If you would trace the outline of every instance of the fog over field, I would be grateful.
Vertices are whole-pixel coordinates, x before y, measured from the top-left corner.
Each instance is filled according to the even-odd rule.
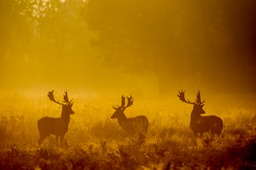
[[[78,169],[183,169],[244,169],[256,168],[256,128],[255,124],[256,116],[256,0],[235,1],[231,0],[105,0],[0,0],[0,149],[0,169]],[[47,138],[40,147],[37,143],[39,136],[37,121],[44,116],[57,117],[61,114],[62,107],[56,105],[57,101],[63,102],[63,94],[67,89],[69,98],[74,100],[73,109],[75,113],[68,118],[69,128],[64,140],[65,147],[56,147],[54,137]],[[190,128],[190,116],[193,106],[185,103],[197,102],[202,107],[201,99],[206,100],[204,108],[206,115],[217,115],[224,123],[222,134],[215,138],[196,138]],[[144,136],[129,136],[111,116],[115,110],[111,107],[123,104],[122,95],[132,95],[134,102],[130,99],[130,105],[125,112],[127,117],[145,115],[149,121],[148,133]],[[176,97],[180,90],[186,90],[186,99]],[[47,97],[48,92],[54,89],[55,101]],[[201,90],[201,96],[197,95],[197,90]]]
[[[255,2],[251,0],[240,2],[234,2],[230,0],[220,1],[214,1],[210,0],[195,2],[185,0],[179,1],[152,0],[138,2],[134,0],[117,1],[119,0],[51,1],[46,0],[30,1],[9,0],[1,2],[1,9],[0,16],[1,20],[0,61],[1,91],[18,92],[22,91],[43,93],[49,89],[68,89],[79,93],[103,95],[108,94],[133,94],[145,96],[151,96],[176,95],[177,90],[185,89],[194,93],[198,89],[209,96],[217,94],[244,99],[249,96],[254,97],[256,92],[255,87],[256,65],[255,56],[255,31],[256,27],[255,18]]]

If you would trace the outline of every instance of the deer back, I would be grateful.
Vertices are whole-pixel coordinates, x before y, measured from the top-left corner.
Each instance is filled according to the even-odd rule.
[[[132,133],[142,133],[142,134],[147,132],[149,124],[149,122],[146,116],[142,115],[140,116],[139,116],[132,118],[128,118],[128,127],[127,131],[131,132]]]
[[[195,131],[198,133],[211,132],[209,133],[220,135],[223,128],[223,123],[222,119],[214,115],[210,116],[202,116],[201,120],[200,118],[200,124],[199,122],[198,126]]]

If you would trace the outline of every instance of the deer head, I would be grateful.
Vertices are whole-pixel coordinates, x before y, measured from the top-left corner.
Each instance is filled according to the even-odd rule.
[[[121,106],[112,106],[115,111],[113,115],[111,117],[112,119],[117,118],[123,115],[125,116],[124,113],[125,109],[133,104],[134,98],[133,100],[132,96],[128,97],[125,98],[124,96],[121,96]],[[127,104],[125,107],[125,99],[127,98]]]
[[[186,100],[185,97],[185,91],[183,90],[181,90],[177,95],[181,101],[186,103],[188,104],[192,104],[194,105],[193,110],[194,112],[200,114],[198,115],[203,114],[206,112],[203,110],[204,102],[206,101],[201,101],[200,91],[198,90],[195,102],[191,102],[190,100]]]
[[[73,102],[74,104],[73,99],[71,100],[69,100],[68,96],[67,91],[64,92],[64,96],[63,97],[64,101],[62,102],[56,101],[54,97],[54,93],[53,95],[54,90],[53,90],[49,92],[48,91],[48,96],[50,100],[62,106],[62,112],[72,114],[74,114],[74,111],[72,110]]]

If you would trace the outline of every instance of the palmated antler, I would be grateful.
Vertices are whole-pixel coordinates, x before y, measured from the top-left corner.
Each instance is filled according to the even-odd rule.
[[[130,97],[126,97],[128,102],[127,103],[126,107],[125,104],[125,97],[123,94],[121,97],[121,106],[116,105],[118,106],[112,106],[112,108],[116,110],[120,108],[124,110],[128,107],[132,105],[133,104],[133,100],[134,100],[130,94]]]
[[[201,105],[203,105],[205,101],[206,100],[202,101],[201,100],[200,92],[199,89],[197,93],[196,104]]]
[[[72,98],[69,102],[67,91],[65,91],[64,96],[64,102],[68,104],[68,105],[73,104],[73,100]]]
[[[125,105],[125,98],[123,94],[121,97],[121,106],[119,107],[124,107]]]
[[[54,90],[50,91],[49,90],[48,95],[49,99],[54,102],[61,105],[65,105],[63,104],[58,101],[56,101],[53,94]]]
[[[54,102],[63,106],[64,105],[68,105],[73,104],[72,100],[70,101],[69,102],[67,91],[65,91],[64,96],[64,100],[65,104],[55,100],[53,92],[55,91],[53,90],[51,91],[49,91],[48,94],[49,99]]]
[[[189,104],[195,104],[197,103],[191,102],[190,101],[185,99],[185,92],[186,91],[182,90],[180,91],[179,92],[177,95],[180,99],[182,101]]]
[[[126,108],[132,105],[134,100],[130,94],[130,97],[127,97],[127,101],[128,101],[126,106],[124,107]]]
[[[185,91],[183,90],[181,90],[177,95],[180,99],[182,101],[189,104],[194,104],[202,106],[203,105],[205,101],[201,101],[200,91],[198,89],[197,96],[195,102],[191,102],[191,101],[185,99]]]

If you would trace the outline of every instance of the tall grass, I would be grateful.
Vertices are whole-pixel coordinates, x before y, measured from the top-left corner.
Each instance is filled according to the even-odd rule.
[[[39,135],[37,128],[37,120],[44,116],[60,117],[61,108],[48,100],[46,97],[32,99],[19,95],[15,95],[9,98],[1,98],[0,103],[0,169],[247,169],[251,169],[256,168],[256,115],[253,109],[241,108],[205,108],[207,113],[207,110],[223,118],[224,122],[224,128],[221,137],[212,137],[206,134],[203,138],[195,138],[192,133],[189,127],[189,122],[191,107],[182,105],[177,102],[172,105],[170,101],[166,100],[139,101],[125,112],[128,118],[140,114],[148,116],[150,126],[146,138],[135,136],[130,136],[123,130],[119,126],[116,120],[109,119],[114,110],[111,106],[118,103],[112,99],[107,100],[95,99],[85,99],[77,97],[75,100],[74,107],[75,114],[71,116],[71,121],[69,126],[69,130],[65,138],[65,146],[62,148],[55,146],[55,139],[52,135],[44,141],[42,146],[38,147],[37,142]]]

